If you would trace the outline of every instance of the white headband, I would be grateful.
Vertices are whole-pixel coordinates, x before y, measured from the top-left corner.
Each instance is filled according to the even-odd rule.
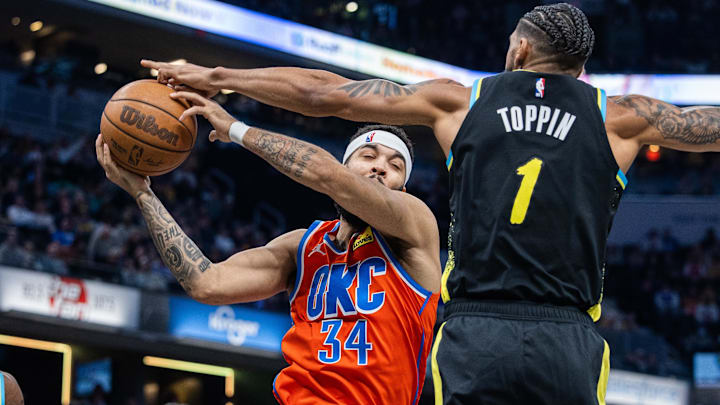
[[[412,169],[412,162],[409,150],[405,143],[395,134],[381,130],[374,130],[363,134],[354,139],[347,147],[343,159],[343,164],[345,164],[351,155],[358,149],[366,145],[377,144],[385,146],[394,150],[401,154],[405,163],[405,169],[406,175],[404,185],[408,183]]]

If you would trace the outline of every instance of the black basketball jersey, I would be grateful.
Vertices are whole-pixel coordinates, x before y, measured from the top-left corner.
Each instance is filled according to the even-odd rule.
[[[449,257],[442,279],[443,301],[454,299],[525,301],[575,307],[588,311],[595,321],[600,315],[606,241],[616,209],[627,180],[614,159],[604,127],[606,101],[605,92],[569,76],[519,70],[479,79],[473,86],[469,111],[452,145],[447,163],[450,174],[450,208]]]

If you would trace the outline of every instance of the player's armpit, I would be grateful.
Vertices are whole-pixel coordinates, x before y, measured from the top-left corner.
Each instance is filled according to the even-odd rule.
[[[222,262],[212,264],[210,268],[205,274],[201,284],[196,287],[193,297],[198,301],[213,305],[224,305],[241,302],[250,302],[268,298],[291,287],[296,268],[296,255],[298,246],[305,230],[299,229],[284,234],[274,239],[264,246],[239,252]]]
[[[699,106],[693,107],[681,108],[649,97],[637,95],[629,95],[620,97],[611,97],[610,100],[622,109],[615,109],[618,113],[609,112],[608,120],[613,119],[617,133],[624,138],[635,138],[639,144],[655,144],[673,149],[698,152],[713,151],[720,151],[720,108]]]

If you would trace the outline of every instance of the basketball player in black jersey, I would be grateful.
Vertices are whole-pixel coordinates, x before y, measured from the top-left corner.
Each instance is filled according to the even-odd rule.
[[[504,73],[474,81],[472,88],[444,79],[403,86],[384,80],[353,81],[326,71],[294,68],[275,68],[242,70],[142,61],[143,66],[159,69],[158,81],[210,95],[225,87],[268,104],[312,116],[336,116],[351,120],[430,126],[446,155],[451,187],[451,221],[448,262],[443,275],[442,294],[446,304],[445,319],[435,339],[432,359],[436,404],[604,404],[609,367],[609,348],[592,324],[600,317],[606,241],[615,211],[627,182],[625,174],[643,145],[654,144],[673,149],[698,152],[720,150],[720,108],[704,107],[681,108],[641,95],[606,97],[603,91],[577,80],[593,48],[594,34],[583,12],[566,3],[537,7],[522,17],[511,36]]]

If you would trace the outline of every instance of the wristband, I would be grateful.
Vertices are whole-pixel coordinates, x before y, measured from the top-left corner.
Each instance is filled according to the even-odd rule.
[[[237,121],[230,125],[229,134],[229,138],[234,142],[244,147],[243,143],[242,141],[250,127],[241,121]]]

